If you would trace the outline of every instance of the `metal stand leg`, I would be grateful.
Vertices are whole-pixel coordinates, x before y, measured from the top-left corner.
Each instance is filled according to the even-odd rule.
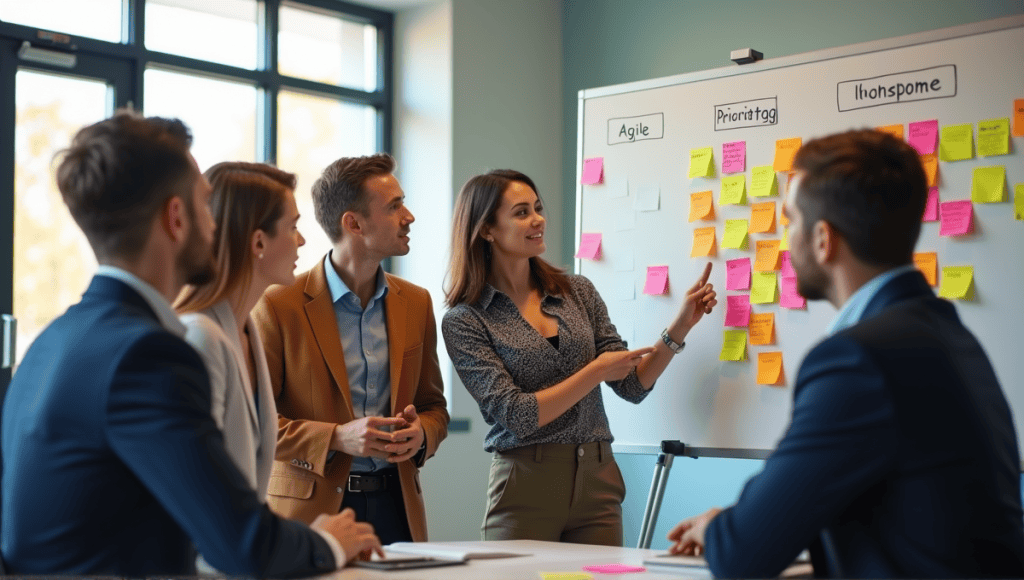
[[[684,455],[686,451],[685,445],[678,441],[662,441],[662,451],[658,457],[647,502],[637,547],[645,550],[650,547],[656,522],[659,514],[674,457],[678,455]]]

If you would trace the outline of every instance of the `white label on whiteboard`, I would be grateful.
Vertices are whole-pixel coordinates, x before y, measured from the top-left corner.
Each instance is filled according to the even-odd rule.
[[[921,70],[898,73],[863,79],[859,79],[841,82],[837,84],[837,104],[840,112],[903,102],[919,101],[932,99],[954,97],[957,92],[957,77],[955,65],[945,65]]]
[[[664,113],[656,113],[642,116],[608,119],[608,145],[634,142],[642,140],[661,139],[664,135]]]
[[[715,131],[776,125],[778,121],[778,112],[777,97],[771,97],[719,105],[715,105],[715,121],[714,125]]]

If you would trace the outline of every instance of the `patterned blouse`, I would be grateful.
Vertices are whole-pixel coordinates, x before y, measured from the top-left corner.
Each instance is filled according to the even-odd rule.
[[[577,372],[603,352],[626,350],[626,344],[617,333],[609,318],[606,306],[592,283],[583,276],[568,275],[572,292],[564,296],[544,294],[541,311],[558,319],[559,344],[557,349],[528,323],[509,297],[488,284],[475,305],[459,304],[443,317],[442,332],[448,353],[462,381],[479,405],[484,419],[492,427],[483,443],[487,452],[502,451],[537,443],[561,443],[576,444],[613,440],[604,409],[601,389],[597,387],[562,415],[543,427],[538,427],[538,405],[535,393],[560,382]],[[642,387],[634,369],[624,380],[607,382],[617,395],[630,402],[639,403],[650,393]]]

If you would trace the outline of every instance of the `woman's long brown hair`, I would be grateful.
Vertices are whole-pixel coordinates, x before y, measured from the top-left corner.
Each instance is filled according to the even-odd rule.
[[[512,182],[520,182],[528,186],[540,197],[534,182],[528,176],[515,170],[503,169],[476,176],[467,181],[460,193],[455,205],[451,244],[451,256],[445,293],[446,303],[450,308],[462,303],[473,304],[477,302],[487,282],[492,257],[489,245],[481,236],[481,229],[486,225],[492,225],[504,192]],[[540,288],[550,294],[562,294],[570,291],[569,281],[563,270],[538,257],[534,257],[529,259],[531,275]]]
[[[212,282],[199,286],[185,286],[175,302],[175,309],[180,313],[200,311],[215,304],[240,287],[246,287],[252,282],[253,258],[250,248],[253,233],[260,229],[270,236],[276,235],[276,221],[283,213],[286,200],[295,187],[297,176],[266,164],[242,162],[222,162],[211,167],[204,174],[213,187],[209,205],[216,224],[213,248],[217,273]]]

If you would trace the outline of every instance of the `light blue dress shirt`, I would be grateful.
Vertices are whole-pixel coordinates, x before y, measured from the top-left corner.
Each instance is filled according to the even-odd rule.
[[[911,264],[902,267],[898,267],[878,275],[859,288],[847,301],[839,311],[827,330],[827,335],[831,335],[856,324],[860,321],[866,308],[882,288],[891,280],[898,276],[916,269],[915,265]]]
[[[345,361],[354,414],[356,418],[371,416],[389,417],[391,413],[390,378],[390,360],[384,302],[388,289],[383,269],[378,267],[376,290],[364,310],[358,296],[351,291],[336,272],[328,254],[325,258],[326,279],[331,295]],[[352,473],[362,473],[395,467],[386,460],[366,457],[353,457]]]

